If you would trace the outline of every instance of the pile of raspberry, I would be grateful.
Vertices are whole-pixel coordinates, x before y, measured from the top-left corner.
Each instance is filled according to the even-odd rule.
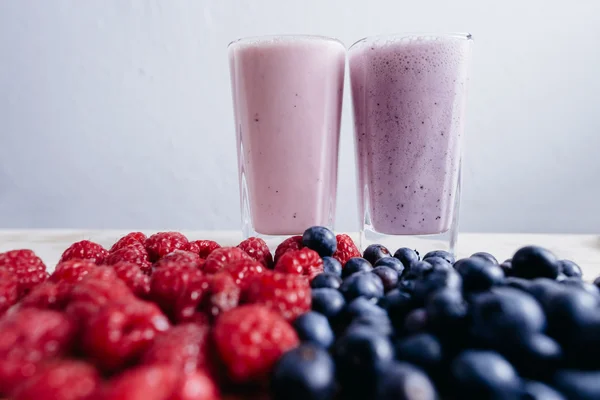
[[[259,399],[268,398],[270,373],[281,356],[299,345],[299,337],[292,325],[293,320],[311,309],[310,280],[324,270],[323,259],[318,252],[305,247],[300,236],[291,237],[279,245],[273,257],[263,239],[250,238],[233,247],[223,247],[211,240],[190,240],[178,232],[161,232],[147,237],[141,232],[132,232],[121,238],[109,249],[86,239],[68,247],[50,275],[41,259],[32,250],[16,250],[0,253],[0,397],[17,400],[34,399],[86,400],[117,399],[174,400]],[[337,235],[337,251],[333,255],[342,265],[350,258],[361,255],[349,236]]]

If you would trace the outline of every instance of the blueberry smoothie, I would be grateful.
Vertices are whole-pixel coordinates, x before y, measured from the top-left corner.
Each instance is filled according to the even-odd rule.
[[[268,235],[299,234],[312,225],[332,226],[333,222],[336,196],[339,137],[346,49],[339,41],[327,38],[308,36],[281,36],[241,40],[233,43],[229,50],[234,107],[236,122],[243,214],[247,213],[243,218],[250,219],[253,231]]]
[[[349,55],[351,84],[353,101],[360,215],[378,233],[394,235],[422,235],[443,233],[449,230],[453,220],[458,189],[468,67],[472,42],[467,35],[425,36],[418,36],[368,39],[360,41],[351,48]]]

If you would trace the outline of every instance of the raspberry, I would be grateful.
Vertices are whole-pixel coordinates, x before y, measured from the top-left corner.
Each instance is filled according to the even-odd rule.
[[[197,240],[189,242],[187,250],[198,254],[200,258],[205,259],[215,250],[222,247],[216,242],[209,240]]]
[[[286,320],[291,321],[300,315],[310,310],[311,304],[311,295],[309,282],[306,277],[293,274],[286,274],[268,271],[263,274],[253,277],[249,282],[248,288],[245,294],[245,302],[253,304],[261,304],[282,315]]]
[[[47,281],[37,286],[21,300],[20,305],[22,308],[28,307],[42,309],[50,309],[60,311],[64,311],[68,303],[73,285],[64,281],[56,283]]]
[[[360,257],[362,256],[360,252],[353,241],[348,235],[344,234],[336,234],[337,245],[337,249],[333,256],[335,258],[344,266],[347,261],[351,258],[356,257]]]
[[[273,265],[273,258],[268,246],[264,240],[256,237],[251,237],[241,242],[238,247],[246,252],[251,258],[260,262],[267,268],[272,269]]]
[[[245,259],[232,262],[225,267],[224,271],[228,273],[233,277],[236,284],[243,290],[246,288],[248,280],[255,275],[259,275],[263,273],[267,270],[264,265],[259,262],[255,260],[249,259]]]
[[[103,370],[112,371],[136,361],[151,344],[157,332],[166,331],[169,327],[169,321],[154,304],[141,301],[131,301],[126,303],[112,303],[102,308],[86,325],[83,334],[83,348],[86,354]]]
[[[14,304],[15,304],[18,298],[18,281],[16,275],[8,270],[4,270],[0,269],[0,317]]]
[[[302,275],[306,276],[310,279],[323,272],[323,261],[317,252],[307,248],[302,248],[304,249],[287,251],[284,255],[282,255],[275,266],[275,271],[286,273]]]
[[[173,266],[187,265],[195,268],[199,268],[203,264],[204,260],[200,258],[200,256],[194,252],[181,250],[177,250],[162,258],[154,264],[154,268],[161,268]]]
[[[164,365],[157,365],[155,366],[144,366],[129,370],[109,381],[102,389],[97,392],[93,398],[95,400],[168,400],[179,380],[180,372],[175,368]]]
[[[142,358],[142,363],[147,365],[164,364],[170,365],[176,367],[180,372],[189,373],[208,365],[209,335],[209,325],[202,326],[194,324],[183,324],[172,328],[164,332],[158,333],[154,341],[147,350]]]
[[[54,272],[50,276],[49,281],[56,283],[62,281],[69,283],[74,283],[80,281],[92,270],[97,267],[93,261],[89,260],[72,259],[67,261],[60,262],[56,267]]]
[[[190,284],[188,290],[183,293],[178,302],[176,320],[179,322],[186,322],[194,320],[197,312],[207,315],[213,318],[224,312],[234,308],[238,305],[240,297],[240,288],[236,284],[232,276],[227,273],[219,273],[207,276],[202,279]]]
[[[109,251],[109,253],[113,253],[121,249],[138,243],[144,245],[147,238],[146,235],[140,232],[131,232],[121,238],[113,245]]]
[[[169,398],[169,400],[218,400],[221,398],[217,387],[208,375],[201,371],[197,371],[191,374],[183,376],[178,383],[174,391]]]
[[[148,253],[144,245],[138,242],[136,242],[129,246],[121,248],[109,254],[105,261],[105,264],[112,265],[121,262],[129,262],[138,265],[141,270],[146,274],[150,274],[152,269],[152,265],[149,259]]]
[[[172,320],[176,320],[177,309],[180,307],[180,299],[184,293],[188,292],[190,285],[195,284],[203,279],[203,275],[198,269],[187,266],[186,267],[162,268],[155,271],[152,277],[151,282],[150,297]]]
[[[30,377],[34,375],[40,362],[28,360],[23,356],[19,357],[6,358],[0,357],[0,395],[7,395],[22,383],[23,383]]]
[[[223,314],[217,319],[213,334],[216,348],[231,380],[238,383],[261,381],[267,378],[273,366],[282,354],[298,345],[299,341],[295,331],[281,316],[266,307],[258,305],[244,305]]]
[[[3,253],[0,253],[0,269],[8,270],[17,276],[18,284],[18,297],[21,298],[37,285],[45,281],[48,276],[45,265],[40,258],[36,256],[34,252],[30,250],[14,250]]]
[[[245,259],[251,259],[247,253],[240,249],[236,247],[223,247],[213,251],[207,258],[202,268],[205,273],[210,274],[216,273],[222,270],[229,264],[235,261]]]
[[[185,250],[188,246],[188,239],[183,234],[176,232],[160,232],[151,236],[146,240],[145,245],[147,251],[152,262],[158,261],[159,259],[176,250]]]
[[[274,258],[274,262],[276,265],[280,257],[288,251],[294,250],[298,250],[302,248],[302,236],[293,236],[286,239],[281,243],[280,243],[276,249]]]
[[[63,252],[60,262],[71,260],[89,260],[98,265],[103,264],[105,259],[108,255],[108,251],[98,244],[87,240],[83,240],[73,244]]]
[[[100,378],[96,370],[92,365],[83,362],[66,360],[64,361],[57,361],[43,367],[34,375],[21,385],[16,388],[12,397],[15,400],[45,399],[62,400],[75,400],[86,399],[93,393],[100,382]]]
[[[135,295],[141,298],[147,297],[150,291],[150,277],[143,273],[141,269],[136,264],[125,262],[119,262],[109,267],[114,270],[119,279],[124,282]]]

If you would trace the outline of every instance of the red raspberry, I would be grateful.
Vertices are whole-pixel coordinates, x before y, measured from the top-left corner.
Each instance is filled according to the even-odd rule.
[[[208,276],[189,285],[188,290],[183,293],[178,302],[176,320],[179,322],[186,322],[194,320],[198,312],[209,316],[213,318],[224,312],[237,307],[240,299],[240,288],[236,284],[232,276],[224,272]]]
[[[85,326],[83,337],[83,348],[86,354],[103,370],[112,371],[136,361],[146,350],[152,342],[157,332],[166,331],[169,327],[168,319],[163,315],[158,307],[151,303],[140,301],[132,301],[125,303],[112,303],[102,308]]]
[[[222,270],[229,264],[235,261],[245,259],[251,259],[247,253],[240,249],[236,247],[223,247],[213,251],[208,257],[202,267],[202,269],[205,273],[210,274],[216,273]]]
[[[360,257],[362,256],[360,252],[353,241],[348,235],[344,234],[336,234],[337,244],[337,249],[333,256],[335,258],[344,266],[347,261],[351,258],[356,257]]]
[[[309,282],[306,277],[293,274],[286,274],[268,271],[266,273],[253,277],[250,281],[244,298],[247,303],[256,304],[261,304],[280,314],[288,321],[292,321],[298,316],[310,310],[311,304],[311,294]]]
[[[162,258],[154,264],[154,268],[161,268],[173,266],[177,266],[186,265],[191,266],[195,268],[199,268],[203,264],[204,260],[200,258],[200,256],[194,252],[181,250],[177,250]]]
[[[147,350],[142,358],[142,363],[147,365],[164,364],[170,365],[176,367],[180,372],[189,373],[207,366],[209,362],[208,358],[209,342],[209,332],[210,328],[208,325],[186,324],[173,327],[167,331],[158,333],[154,341]]]
[[[56,267],[54,272],[50,276],[49,281],[56,283],[62,281],[69,283],[74,283],[80,281],[92,270],[96,268],[96,264],[90,260],[85,260],[74,259],[66,261],[60,262]]]
[[[306,248],[299,250],[291,250],[282,255],[275,266],[275,271],[286,273],[302,275],[306,276],[310,279],[323,272],[323,263],[322,259],[316,251]]]
[[[233,277],[236,284],[243,290],[247,287],[247,283],[249,279],[256,275],[259,275],[267,271],[263,264],[255,260],[249,259],[245,259],[232,262],[225,267],[224,272],[228,273]]]
[[[273,265],[273,258],[269,248],[267,244],[263,239],[255,237],[251,237],[241,242],[238,247],[246,252],[251,258],[260,262],[267,268],[272,269]]]
[[[60,262],[77,259],[78,260],[89,260],[98,265],[103,264],[105,259],[108,255],[108,251],[98,244],[87,240],[83,240],[73,244],[63,252]]]
[[[47,281],[37,286],[21,300],[20,307],[28,307],[42,309],[50,309],[60,311],[64,311],[68,303],[73,285],[64,281],[56,283]]]
[[[17,277],[14,273],[7,270],[0,269],[0,317],[14,304],[15,304],[18,298],[18,282]]]
[[[218,400],[221,398],[217,387],[208,375],[201,371],[197,371],[191,374],[183,376],[178,383],[174,391],[168,399],[169,400]]]
[[[39,361],[35,361],[27,360],[24,355],[21,357],[16,357],[8,358],[0,357],[0,395],[7,395],[22,383],[23,383],[33,375],[34,375],[39,364]]]
[[[298,250],[302,248],[302,236],[293,236],[286,239],[281,243],[280,243],[276,249],[274,258],[274,262],[276,265],[280,257],[288,251],[294,250]]]
[[[91,365],[84,362],[65,360],[63,361],[56,361],[44,367],[15,390],[12,399],[17,400],[46,399],[59,400],[80,400],[87,399],[93,393],[100,382],[100,378],[95,368]]]
[[[124,282],[135,295],[141,298],[147,297],[150,291],[150,277],[143,273],[141,269],[136,264],[125,262],[120,262],[108,267],[115,271],[119,279]]]
[[[155,262],[159,260],[159,259],[176,250],[185,250],[188,246],[188,239],[183,234],[176,232],[159,232],[149,237],[145,243],[146,250],[147,250],[151,261]]]
[[[203,280],[203,274],[197,269],[193,267],[187,266],[185,267],[162,268],[155,271],[151,279],[150,297],[172,320],[176,320],[177,311],[180,306],[180,299],[184,293],[188,292],[191,285]]]
[[[217,319],[213,334],[216,348],[231,380],[238,383],[261,381],[268,377],[273,366],[282,354],[298,345],[299,341],[295,331],[281,316],[266,307],[258,305],[244,305],[223,314]]]
[[[144,245],[138,242],[136,242],[129,246],[121,248],[109,254],[105,261],[105,264],[112,265],[121,262],[129,262],[138,265],[141,270],[146,274],[150,274],[152,270],[152,265],[149,259],[148,253]]]
[[[199,255],[201,259],[206,259],[213,251],[221,247],[217,242],[209,240],[198,240],[189,242],[187,250],[195,253]]]
[[[36,286],[45,281],[48,276],[45,265],[40,258],[36,256],[34,252],[30,250],[14,250],[3,253],[0,253],[0,269],[8,270],[17,276],[18,284],[18,296],[21,298]]]
[[[128,370],[111,380],[100,390],[94,395],[93,400],[168,400],[180,378],[180,371],[170,366],[164,365],[158,365],[154,366],[143,366]]]
[[[130,246],[138,243],[144,245],[147,238],[146,235],[141,232],[131,232],[121,238],[113,245],[109,251],[109,253],[113,253],[122,248]]]

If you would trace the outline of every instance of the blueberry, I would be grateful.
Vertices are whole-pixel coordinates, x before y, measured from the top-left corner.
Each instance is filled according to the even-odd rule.
[[[342,294],[337,290],[329,288],[323,288],[319,289],[314,289],[311,291],[312,297],[312,309],[324,315],[328,318],[332,318],[336,316],[344,309],[346,303]]]
[[[513,274],[512,263],[512,259],[508,259],[503,262],[500,265],[506,277],[514,275]]]
[[[435,387],[429,377],[421,370],[410,364],[403,362],[393,362],[384,370],[379,379],[376,398],[379,400],[436,400],[438,397]]]
[[[577,277],[568,277],[561,281],[560,283],[569,287],[577,288],[578,289],[583,290],[595,296],[600,297],[600,291],[598,287]]]
[[[469,257],[474,258],[478,258],[476,257],[482,258],[494,264],[499,264],[497,260],[492,254],[485,252],[478,252],[473,254]]]
[[[406,292],[399,289],[395,289],[390,291],[379,301],[379,305],[386,310],[388,315],[392,322],[398,329],[403,327],[404,319],[408,313],[412,310],[412,299],[409,293]]]
[[[535,297],[538,302],[546,309],[548,303],[553,296],[560,292],[564,291],[566,288],[554,280],[546,278],[536,278],[538,279],[530,280],[528,285],[525,289],[528,293]]]
[[[373,269],[372,273],[376,275],[380,278],[382,282],[384,287],[384,291],[388,291],[393,289],[397,286],[398,282],[398,273],[394,269],[384,266],[380,266]]]
[[[398,283],[398,288],[404,291],[409,293],[413,293],[415,285],[417,280],[415,279],[401,279]]]
[[[459,260],[455,265],[455,267],[461,276],[463,281],[463,290],[466,292],[476,292],[485,291],[492,287],[501,283],[504,278],[504,274],[502,270],[497,264],[493,263],[486,259],[481,257],[472,257],[463,260]]]
[[[272,400],[303,400],[307,399],[320,400],[327,400],[332,399],[335,393],[335,365],[327,351],[311,344],[303,344],[298,347],[289,351],[282,356],[274,367],[271,380]]]
[[[575,328],[563,340],[565,343],[564,348],[566,349],[568,366],[572,368],[600,370],[600,314],[596,313],[579,319]]]
[[[336,259],[332,257],[323,257],[322,260],[323,260],[324,272],[329,273],[331,273],[340,277],[342,276],[342,266],[340,262]]]
[[[387,315],[386,311],[371,301],[363,297],[359,297],[351,302],[345,307],[344,312],[344,318],[349,321],[351,321],[356,318],[364,316],[374,316],[383,318],[388,316]]]
[[[423,260],[426,260],[433,257],[438,257],[443,259],[449,263],[450,264],[454,264],[455,260],[455,259],[454,255],[446,251],[442,250],[435,250],[427,253],[423,256]]]
[[[378,244],[372,244],[367,247],[363,253],[363,257],[373,265],[380,259],[386,257],[390,257],[391,255],[389,251],[385,246]]]
[[[333,274],[324,272],[315,276],[310,283],[311,288],[315,289],[320,288],[329,288],[338,289],[342,283],[342,279],[338,276]]]
[[[380,375],[392,361],[394,356],[393,346],[388,338],[371,328],[363,326],[350,330],[338,339],[332,348],[332,352],[337,368],[338,376],[343,389],[347,393],[346,397],[361,399],[372,398],[377,385],[377,379]]]
[[[447,269],[452,268],[452,264],[448,263],[448,261],[442,258],[437,256],[433,256],[424,260],[424,262],[426,262],[430,264],[434,269],[438,268],[439,269]]]
[[[442,346],[439,340],[433,335],[426,333],[421,333],[398,340],[395,344],[395,353],[398,360],[409,362],[425,370],[431,375],[435,375],[439,370],[443,361]]]
[[[409,269],[404,271],[404,277],[408,279],[420,278],[428,271],[433,269],[432,265],[425,261],[418,261],[414,263]]]
[[[299,316],[293,323],[294,328],[296,331],[300,340],[304,342],[311,342],[324,348],[330,347],[334,341],[334,334],[328,320],[324,315],[313,311],[311,311]]]
[[[567,276],[568,277],[577,277],[581,278],[582,277],[582,273],[581,268],[577,264],[572,261],[568,260],[560,260],[559,262],[559,266],[560,272]]]
[[[548,333],[560,342],[568,341],[574,334],[581,334],[583,327],[587,326],[590,321],[594,321],[598,315],[598,297],[590,294],[582,290],[570,290],[564,289],[553,293],[548,299],[544,308],[549,322]]]
[[[345,265],[342,271],[342,277],[345,279],[353,274],[360,272],[367,272],[373,269],[372,265],[366,260],[360,257],[353,257],[348,260]]]
[[[557,388],[567,399],[590,400],[596,400],[600,399],[600,370],[596,371],[559,370],[554,376],[553,381],[553,386]]]
[[[374,264],[375,269],[377,267],[383,266],[388,267],[393,269],[398,273],[396,274],[400,275],[404,272],[405,268],[401,261],[396,258],[392,257],[384,257],[380,259]]]
[[[394,253],[394,257],[400,260],[404,266],[408,269],[412,267],[412,265],[420,260],[419,253],[415,250],[407,248],[400,248]]]
[[[371,272],[359,272],[361,273],[356,273],[346,278],[341,285],[339,289],[348,302],[358,297],[364,297],[368,299],[378,299],[384,296],[384,287],[380,277]]]
[[[454,330],[460,326],[467,315],[468,308],[460,292],[454,289],[448,289],[446,288],[433,293],[427,300],[425,309],[427,313],[429,326],[438,331],[445,331],[447,333]]]
[[[416,281],[413,293],[414,299],[420,304],[424,304],[429,295],[438,290],[446,288],[461,291],[462,289],[462,279],[459,273],[453,269],[447,270],[435,270],[424,274],[423,278]]]
[[[546,277],[555,280],[559,272],[559,263],[555,256],[549,251],[543,248],[536,246],[528,246],[520,249],[515,253],[512,259],[512,268],[514,276],[530,279],[541,277]]]
[[[368,327],[374,330],[378,333],[382,335],[392,337],[394,334],[394,328],[391,321],[387,316],[367,315],[362,315],[353,319],[346,331],[347,332],[353,329],[364,327]]]
[[[497,353],[492,351],[478,350],[465,350],[454,359],[450,367],[450,371],[457,398],[482,399],[512,399],[517,398],[517,394],[520,388],[521,382],[513,366],[503,357]]]
[[[513,277],[509,277],[504,280],[503,285],[507,286],[521,290],[529,293],[529,289],[532,283],[532,281],[521,278]]]
[[[535,381],[527,381],[523,386],[521,394],[519,398],[521,400],[567,400],[564,396],[551,387],[543,383]]]
[[[472,333],[481,343],[494,345],[509,335],[521,335],[542,332],[547,324],[546,317],[540,305],[532,296],[517,289],[506,287],[498,287],[489,292],[482,293],[473,297],[471,307],[471,325]]]
[[[302,242],[303,246],[316,251],[321,257],[332,256],[335,252],[337,248],[337,242],[335,234],[332,231],[325,227],[319,226],[313,226],[304,231],[302,238]]]
[[[426,310],[423,308],[417,308],[408,313],[404,321],[404,325],[403,329],[405,334],[409,335],[412,334],[421,333],[426,331],[428,327],[428,316]]]
[[[532,378],[549,378],[552,373],[560,366],[563,361],[564,356],[562,348],[557,342],[548,336],[540,333],[506,336],[500,345],[498,349],[512,364],[519,371],[520,375]]]
[[[598,277],[594,280],[594,285],[600,289],[600,276]]]

